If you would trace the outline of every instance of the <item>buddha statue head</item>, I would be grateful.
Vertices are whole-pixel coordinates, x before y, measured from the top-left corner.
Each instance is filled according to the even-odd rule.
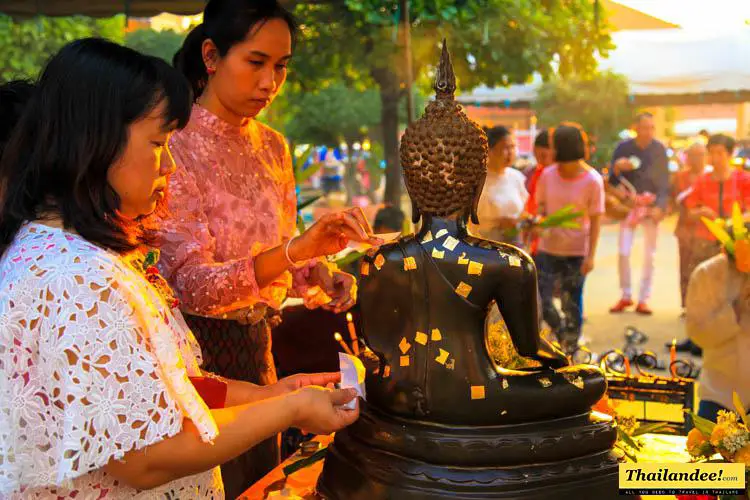
[[[478,125],[469,119],[455,99],[456,81],[450,55],[444,39],[434,85],[435,99],[429,103],[423,116],[408,127],[401,142],[400,155],[406,186],[412,201],[414,223],[418,222],[421,216],[449,217],[457,214],[466,220],[470,216],[473,222],[478,224],[477,207],[485,181],[487,170],[488,146],[486,135]]]

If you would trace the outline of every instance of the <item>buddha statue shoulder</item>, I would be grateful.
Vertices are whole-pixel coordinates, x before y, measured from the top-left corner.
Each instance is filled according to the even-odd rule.
[[[444,45],[435,86],[436,99],[429,104],[423,117],[406,129],[401,146],[401,160],[407,188],[412,201],[414,222],[423,222],[417,234],[404,237],[365,256],[362,263],[359,298],[364,336],[378,361],[367,380],[368,404],[390,414],[436,422],[469,425],[489,425],[534,420],[587,411],[604,393],[605,383],[600,371],[589,367],[570,367],[565,355],[540,337],[536,267],[527,253],[511,245],[475,238],[466,231],[469,218],[478,223],[476,209],[486,177],[488,149],[486,136],[480,127],[469,119],[454,99],[455,81],[449,55]],[[511,370],[497,365],[488,353],[485,326],[491,304],[496,302],[518,354],[537,361],[542,367],[532,370]]]

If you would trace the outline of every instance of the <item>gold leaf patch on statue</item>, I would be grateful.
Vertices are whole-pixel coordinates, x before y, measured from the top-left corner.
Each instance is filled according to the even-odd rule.
[[[383,371],[383,378],[388,378],[390,375],[391,369],[390,365],[386,365]]]
[[[469,259],[466,258],[466,254],[464,251],[458,259],[458,264],[461,265],[466,265],[470,263]]]
[[[403,337],[399,345],[402,354],[406,354],[409,350],[411,348],[411,344],[409,343],[405,337]]]
[[[440,330],[436,328],[432,330],[431,335],[431,340],[436,342],[442,340],[442,336]]]
[[[445,251],[440,251],[435,248],[433,248],[432,253],[432,257],[436,259],[444,259],[445,253]]]
[[[508,261],[510,266],[515,267],[521,267],[521,260],[519,257],[515,256],[508,256]]]
[[[493,245],[489,242],[485,241],[481,241],[483,242],[480,242],[479,247],[483,249],[492,249],[493,247]]]
[[[441,348],[439,350],[439,355],[440,356],[436,357],[435,361],[442,365],[445,365],[446,361],[447,361],[450,354],[449,352]]]
[[[578,388],[579,389],[583,390],[584,386],[584,382],[581,376],[575,376],[572,374],[565,374],[564,376],[567,381]]]
[[[370,264],[367,262],[362,262],[361,268],[360,272],[361,276],[369,276],[370,270]]]
[[[382,268],[385,263],[385,259],[383,255],[379,253],[375,259],[374,264],[376,268],[379,272]]]
[[[424,244],[428,243],[432,241],[433,241],[433,236],[431,232],[432,231],[428,231],[424,237],[423,236],[422,243]]]
[[[509,386],[508,380],[504,378],[501,383],[502,389],[507,390]]]
[[[471,399],[474,400],[480,400],[485,399],[485,386],[481,385],[483,386],[471,386]]]
[[[455,359],[450,359],[450,360],[446,362],[445,367],[449,370],[454,370],[455,366]]]
[[[459,240],[449,235],[443,243],[443,246],[447,249],[453,252],[459,243]]]
[[[501,416],[505,416],[508,412],[507,410],[502,410],[501,412]]]
[[[477,262],[471,261],[469,263],[468,270],[468,274],[471,275],[481,275],[482,273],[483,268],[483,264]]]
[[[539,382],[543,387],[548,388],[552,385],[552,383],[549,378],[543,377],[538,379]]]
[[[417,332],[415,338],[415,342],[422,345],[426,345],[428,340],[428,337],[426,333],[421,332]]]
[[[456,293],[466,299],[472,291],[472,287],[469,285],[463,282],[461,282],[456,289]]]
[[[400,359],[400,366],[403,367],[408,367],[410,364],[410,357],[408,356],[401,356]]]
[[[442,229],[438,231],[435,236],[436,239],[439,239],[448,234],[448,230],[446,229]]]
[[[416,270],[417,266],[416,261],[414,257],[408,257],[404,258],[404,269],[405,271]]]

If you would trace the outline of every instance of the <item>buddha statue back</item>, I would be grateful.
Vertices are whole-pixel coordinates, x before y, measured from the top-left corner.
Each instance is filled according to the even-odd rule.
[[[517,247],[471,237],[465,228],[469,219],[478,224],[476,209],[487,171],[487,140],[482,130],[464,114],[453,95],[457,84],[445,41],[435,82],[436,99],[429,104],[423,117],[408,128],[401,143],[401,163],[412,204],[414,222],[422,222],[419,232],[369,252],[362,261],[359,295],[363,332],[368,348],[364,356],[368,400],[357,423],[337,434],[328,454],[317,489],[324,497],[334,499],[512,498],[535,499],[558,497],[604,499],[617,497],[617,459],[610,451],[617,435],[612,420],[589,411],[606,390],[604,374],[594,366],[571,366],[563,352],[540,338],[537,299],[537,278],[533,260]],[[497,365],[489,352],[484,328],[491,305],[498,305],[517,353],[537,362],[538,368],[518,370]]]

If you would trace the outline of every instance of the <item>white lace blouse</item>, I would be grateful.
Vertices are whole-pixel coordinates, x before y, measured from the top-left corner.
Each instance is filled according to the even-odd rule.
[[[106,498],[224,498],[219,468],[178,480],[158,488],[139,492],[119,483],[101,469],[112,459],[171,437],[181,431],[183,418],[192,419],[206,442],[216,437],[217,429],[211,414],[187,377],[199,374],[200,351],[179,313],[173,313],[155,289],[123,259],[65,231],[31,223],[24,226],[0,260],[0,499],[59,498],[93,499]]]

